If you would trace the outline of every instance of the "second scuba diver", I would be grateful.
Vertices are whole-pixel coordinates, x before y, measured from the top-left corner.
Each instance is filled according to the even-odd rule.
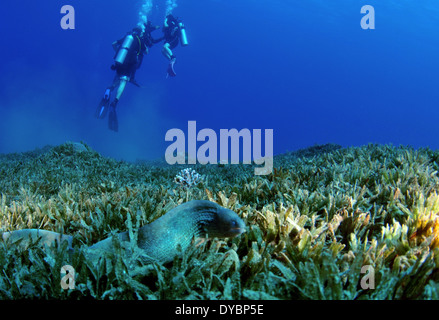
[[[176,58],[172,51],[178,44],[179,40],[180,40],[182,46],[188,45],[187,37],[183,23],[178,19],[169,14],[165,19],[163,28],[165,43],[162,49],[163,54],[169,61],[167,72],[169,76],[174,77],[176,76],[174,65],[176,61]]]
[[[115,62],[110,68],[116,72],[112,85],[106,89],[105,93],[95,113],[96,118],[100,119],[104,119],[108,111],[109,114],[108,126],[110,130],[118,132],[118,123],[116,107],[121,96],[128,82],[130,82],[137,86],[139,86],[135,79],[135,73],[141,65],[144,54],[148,54],[148,48],[151,48],[154,44],[163,40],[163,38],[157,39],[153,39],[151,35],[152,31],[157,30],[160,26],[153,26],[149,20],[148,23],[143,25],[144,29],[136,27],[123,38],[112,43],[113,47],[116,53],[114,58]],[[117,86],[116,96],[110,105],[111,94]]]

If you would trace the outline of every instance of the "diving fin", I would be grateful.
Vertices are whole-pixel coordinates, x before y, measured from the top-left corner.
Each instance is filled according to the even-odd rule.
[[[143,86],[142,86],[133,78],[131,78],[130,80],[130,84],[131,83],[136,86],[140,88],[143,88]]]
[[[110,89],[107,89],[102,99],[95,112],[95,117],[99,119],[104,119],[108,111],[109,104],[110,98]]]
[[[117,101],[113,101],[110,106],[109,109],[109,116],[108,125],[109,129],[113,131],[118,132],[118,120],[116,111],[116,107]]]
[[[108,103],[108,99],[107,101],[103,99],[99,105],[96,110],[95,115],[96,118],[100,119],[104,119],[108,111],[109,104]]]
[[[167,72],[168,76],[175,77],[176,75],[175,71],[174,70],[174,65],[176,61],[176,58],[172,58],[168,66]]]

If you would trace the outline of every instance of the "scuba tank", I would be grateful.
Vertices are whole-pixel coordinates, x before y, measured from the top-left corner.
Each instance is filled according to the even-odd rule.
[[[116,55],[115,60],[116,63],[123,64],[134,40],[134,37],[130,34],[126,36],[123,42]]]
[[[179,22],[178,26],[179,26],[180,33],[181,37],[180,36],[181,44],[182,46],[186,46],[188,45],[188,41],[184,25],[182,22]]]

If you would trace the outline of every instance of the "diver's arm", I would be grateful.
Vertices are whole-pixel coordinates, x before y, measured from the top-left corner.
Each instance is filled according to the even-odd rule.
[[[125,38],[121,38],[123,39],[120,39],[116,41],[113,42],[112,45],[113,48],[116,52],[122,44]]]
[[[155,39],[151,37],[151,40],[153,44],[159,43],[160,42],[164,40],[165,38],[166,37],[161,37],[157,39]]]
[[[159,26],[155,26],[154,29],[155,30],[153,30],[149,33],[151,42],[153,43],[151,44],[155,44],[160,42],[166,38],[164,36],[157,39],[154,39],[151,34],[154,31],[160,29],[160,27]]]

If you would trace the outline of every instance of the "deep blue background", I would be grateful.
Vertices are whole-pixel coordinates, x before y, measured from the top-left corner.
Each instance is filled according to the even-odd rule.
[[[142,1],[52,0],[43,1],[24,0],[2,3],[0,13],[1,50],[0,89],[0,153],[30,150],[44,145],[83,140],[103,155],[130,160],[162,157],[168,144],[164,140],[165,132],[173,127],[187,131],[187,120],[196,120],[198,129],[274,129],[275,154],[320,143],[336,143],[346,146],[374,143],[388,143],[439,148],[438,106],[439,98],[439,2],[432,0],[403,1],[317,0],[271,0],[179,0],[173,14],[184,19],[190,43],[189,47],[175,49],[177,78],[165,79],[167,62],[161,54],[161,45],[154,46],[136,77],[146,88],[128,87],[119,104],[119,133],[108,131],[106,122],[93,119],[96,106],[114,76],[110,68],[114,52],[110,44],[135,26]],[[76,9],[76,30],[62,30],[60,26],[60,8],[67,3]],[[376,30],[362,30],[360,8],[366,4],[374,5],[376,13]],[[153,22],[161,25],[164,18],[165,0],[155,1],[150,17]],[[162,31],[155,31],[154,36],[159,37]]]

